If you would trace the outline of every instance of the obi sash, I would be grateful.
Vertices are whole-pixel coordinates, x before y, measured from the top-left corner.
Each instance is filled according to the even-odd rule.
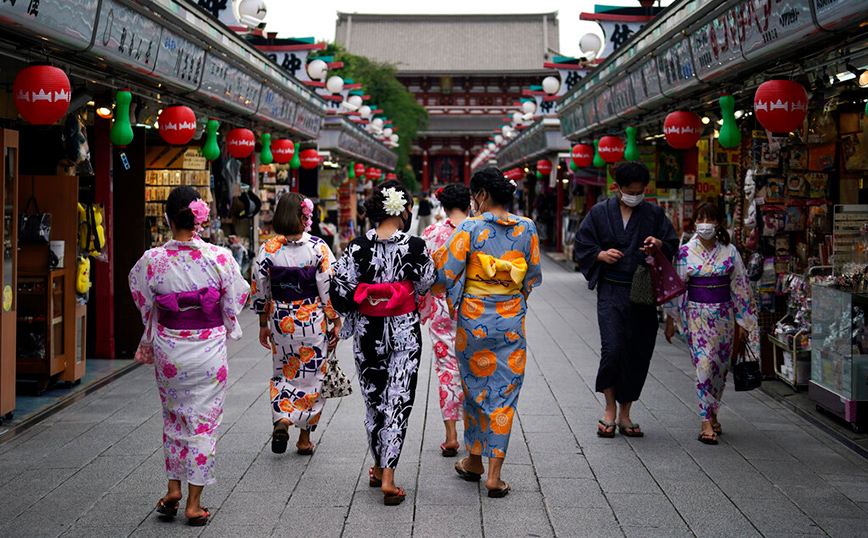
[[[165,294],[156,296],[156,304],[159,314],[159,323],[169,329],[182,330],[199,330],[217,327],[223,324],[220,308],[220,291],[212,286],[195,291]]]
[[[621,286],[632,286],[633,276],[632,274],[624,272],[605,269],[602,272],[602,280],[610,284]]]
[[[415,289],[409,280],[395,283],[372,284],[360,283],[354,294],[354,301],[359,304],[359,312],[365,315],[375,317],[390,317],[409,313],[416,309],[416,300]]]
[[[313,265],[304,267],[285,267],[272,265],[270,269],[270,277],[272,298],[277,301],[286,302],[316,298],[319,294],[316,281],[317,266]]]
[[[729,275],[724,276],[692,277],[687,281],[688,300],[692,302],[703,303],[723,303],[731,300],[731,279]]]
[[[464,293],[481,296],[498,295],[514,295],[521,291],[527,270],[527,262],[523,257],[508,261],[482,253],[474,253],[470,258],[467,267],[467,274]]]

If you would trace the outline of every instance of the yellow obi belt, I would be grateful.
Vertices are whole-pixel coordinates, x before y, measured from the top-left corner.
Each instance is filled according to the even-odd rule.
[[[527,270],[527,261],[522,257],[509,261],[493,257],[483,253],[472,253],[468,262],[465,287],[465,293],[479,296],[496,295],[511,295],[520,293]]]

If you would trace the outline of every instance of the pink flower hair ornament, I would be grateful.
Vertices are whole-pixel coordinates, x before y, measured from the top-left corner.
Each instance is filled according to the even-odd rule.
[[[312,222],[313,202],[309,198],[305,198],[301,205],[301,211],[305,221],[305,232],[310,232],[312,226]]]
[[[195,230],[198,233],[202,231],[202,227],[201,224],[208,221],[210,216],[210,209],[207,203],[201,199],[197,199],[189,203],[188,206],[191,210],[194,216]]]

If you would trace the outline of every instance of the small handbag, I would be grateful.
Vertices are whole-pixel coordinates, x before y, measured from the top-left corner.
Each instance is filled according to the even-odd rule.
[[[665,256],[660,249],[655,249],[653,253],[646,257],[646,262],[650,270],[656,305],[660,306],[685,293],[687,289],[686,285],[670,262]]]
[[[738,392],[743,391],[749,391],[761,386],[762,381],[760,369],[760,363],[750,345],[745,339],[738,343],[737,353],[734,359],[732,368],[734,384],[734,390]]]
[[[346,376],[339,366],[335,350],[330,351],[327,358],[326,372],[321,385],[320,394],[323,398],[337,398],[347,396],[352,394],[352,386],[350,378]]]
[[[49,243],[50,239],[51,219],[51,213],[44,214],[39,212],[38,204],[35,197],[31,196],[28,201],[22,213],[18,215],[19,221],[19,231],[18,240],[22,243]],[[31,203],[34,205],[35,213],[29,213]]]
[[[653,285],[650,272],[647,266],[640,264],[637,268],[632,279],[629,299],[631,303],[639,305],[651,306],[655,305],[655,298]]]

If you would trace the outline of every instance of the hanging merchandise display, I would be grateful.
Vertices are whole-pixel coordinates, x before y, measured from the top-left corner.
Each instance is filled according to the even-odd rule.
[[[594,152],[593,163],[594,167],[601,168],[606,166],[606,161],[603,160],[599,152],[599,140],[594,140]]]
[[[627,143],[624,153],[624,159],[628,161],[635,161],[639,159],[639,153],[636,141],[636,135],[637,131],[635,126],[631,126],[626,127]]]
[[[614,164],[621,160],[624,155],[625,149],[623,141],[619,137],[611,136],[605,136],[600,139],[597,151],[603,161],[610,164]]]
[[[260,154],[260,163],[264,165],[272,164],[273,160],[273,155],[271,149],[271,137],[270,133],[263,133],[261,137],[261,141],[262,147]]]
[[[595,149],[593,146],[586,144],[579,144],[574,146],[571,153],[572,157],[572,162],[579,168],[584,168],[589,166],[594,163]]]
[[[159,116],[159,132],[164,141],[172,145],[185,145],[191,141],[197,130],[197,122],[195,114],[191,108],[181,105],[172,105],[162,110]]]
[[[254,134],[251,130],[242,128],[237,128],[229,131],[226,137],[226,147],[228,152],[232,157],[240,159],[248,157],[255,150],[255,138]]]
[[[547,159],[543,159],[538,161],[536,165],[538,172],[543,175],[549,175],[553,168],[551,161]]]
[[[69,108],[71,97],[71,87],[68,77],[61,69],[48,65],[31,65],[18,73],[13,84],[13,92],[15,108],[24,119],[34,125],[50,125],[60,120]]]
[[[361,163],[356,163],[354,166],[355,175],[360,178],[364,178],[366,170],[365,164]]]
[[[290,161],[289,160],[289,165],[291,169],[295,170],[301,167],[301,162],[299,156],[299,152],[294,152]]]
[[[293,160],[296,152],[293,142],[288,139],[278,139],[271,143],[271,150],[274,162],[278,164],[286,164]]]
[[[735,100],[733,95],[725,94],[720,97],[719,102],[721,109],[721,118],[723,122],[719,131],[719,136],[718,141],[723,148],[728,149],[733,149],[738,147],[741,143],[741,134],[738,128],[734,114],[735,108]]]
[[[219,123],[216,119],[210,118],[206,125],[206,142],[202,149],[202,153],[205,158],[210,161],[216,160],[220,155],[220,150],[217,141],[217,132],[219,128]]]
[[[316,149],[306,149],[301,151],[299,156],[302,168],[309,169],[314,169],[319,165],[320,161],[319,155]]]
[[[772,80],[761,84],[757,89],[754,99],[754,110],[758,122],[771,133],[788,133],[799,128],[807,115],[808,109],[808,97],[807,92],[801,84],[788,80]]]
[[[114,118],[110,132],[110,139],[114,145],[123,148],[132,142],[133,138],[133,131],[130,122],[130,105],[132,97],[129,89],[121,89],[116,93],[115,100],[115,111]]]
[[[700,138],[702,133],[702,123],[700,118],[697,114],[687,111],[677,111],[669,114],[664,121],[664,135],[667,142],[672,148],[686,150],[694,147]]]

